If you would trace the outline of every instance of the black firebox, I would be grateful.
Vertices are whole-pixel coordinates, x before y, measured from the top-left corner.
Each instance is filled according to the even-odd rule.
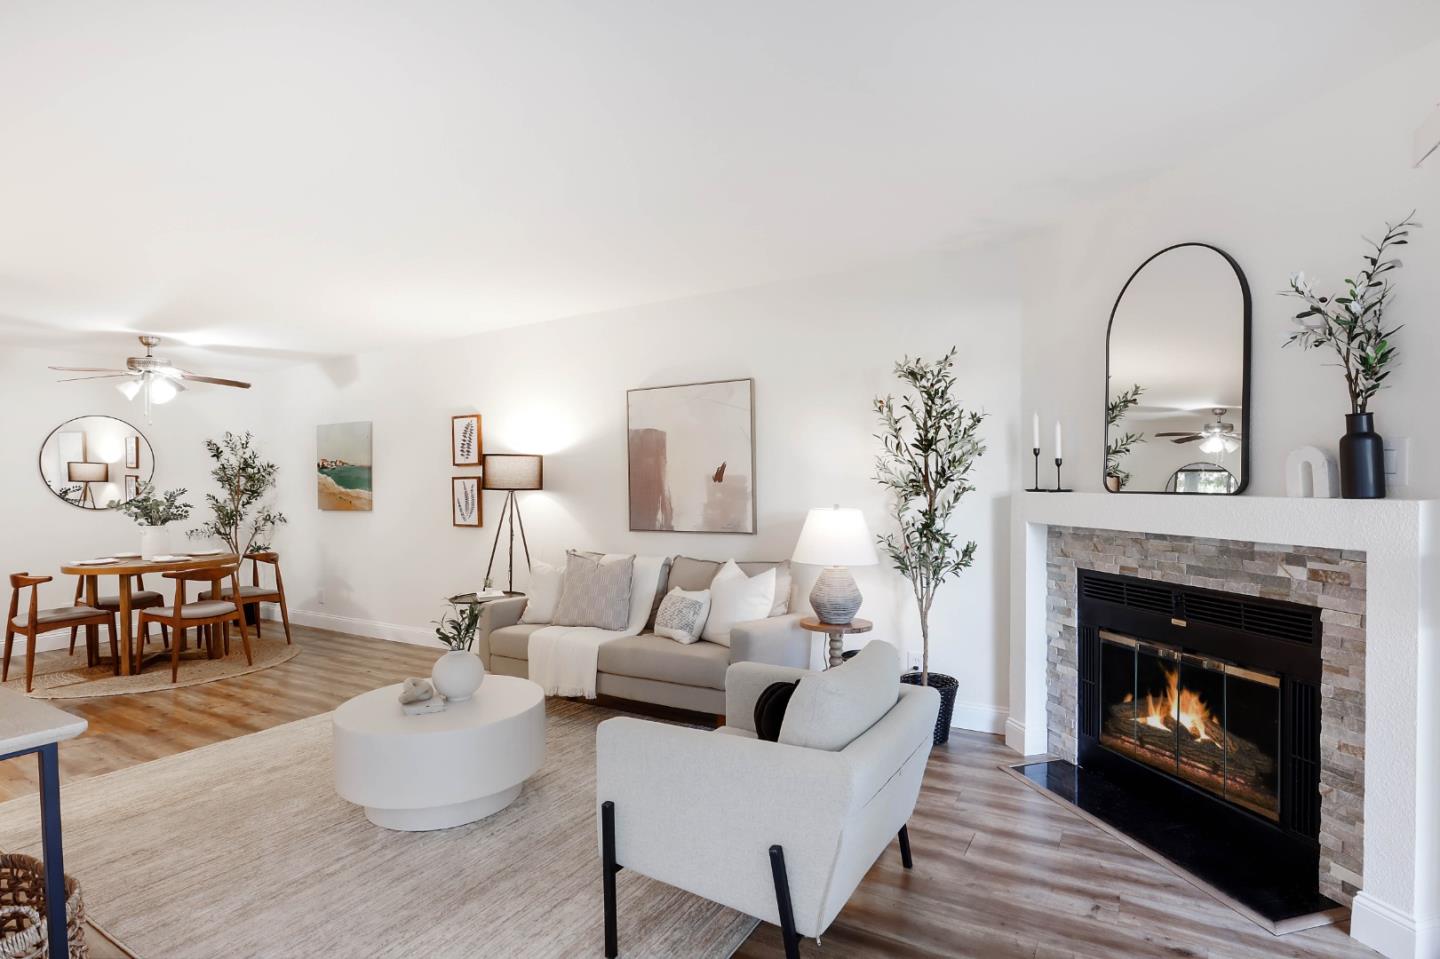
[[[1078,768],[1056,763],[1028,765],[1023,772],[1275,922],[1336,906],[1318,892],[1319,824],[1321,626],[1318,609],[1285,602],[1081,569],[1078,580]]]

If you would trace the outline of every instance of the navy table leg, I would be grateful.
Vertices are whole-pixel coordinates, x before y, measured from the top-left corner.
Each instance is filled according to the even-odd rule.
[[[38,752],[40,784],[42,839],[49,944],[51,957],[67,957],[69,953],[62,844],[58,747],[53,743],[41,747]]]

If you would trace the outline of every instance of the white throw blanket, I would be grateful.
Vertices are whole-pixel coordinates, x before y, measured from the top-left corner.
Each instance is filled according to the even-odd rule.
[[[545,626],[533,632],[528,639],[528,677],[543,688],[546,695],[596,697],[599,647],[605,643],[640,633],[648,620],[659,583],[663,557],[635,556],[632,574],[630,616],[625,630],[614,630],[577,626]]]

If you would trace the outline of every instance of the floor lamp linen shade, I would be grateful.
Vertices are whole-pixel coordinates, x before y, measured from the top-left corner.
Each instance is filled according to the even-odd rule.
[[[543,456],[527,454],[486,454],[483,459],[484,479],[484,488],[491,490],[543,490]]]

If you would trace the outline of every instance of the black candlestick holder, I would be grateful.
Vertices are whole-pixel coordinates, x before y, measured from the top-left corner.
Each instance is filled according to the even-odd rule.
[[[1025,490],[1028,492],[1035,492],[1048,491],[1039,487],[1038,466],[1040,451],[1040,447],[1033,447],[1032,451],[1034,458],[1034,486]]]
[[[1062,458],[1057,456],[1054,461],[1056,469],[1056,487],[1050,491],[1059,493],[1066,492],[1070,492],[1073,490],[1063,487],[1061,480],[1061,467],[1063,462]]]

